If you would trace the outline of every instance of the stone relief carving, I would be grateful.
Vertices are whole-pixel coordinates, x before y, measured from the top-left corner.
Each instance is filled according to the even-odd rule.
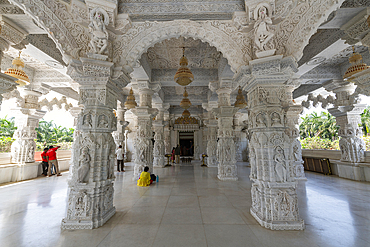
[[[77,58],[87,52],[89,40],[88,29],[81,25],[74,22],[73,16],[70,12],[66,4],[61,1],[23,0],[10,0],[9,2],[17,6],[30,16],[51,35],[53,39],[57,44],[58,49],[71,56]]]
[[[109,17],[106,11],[100,8],[95,8],[91,10],[90,15],[90,19],[89,30],[92,36],[90,43],[91,46],[93,50],[93,53],[98,54],[103,54],[105,51],[108,45],[108,33],[106,27],[109,23]]]
[[[108,128],[109,124],[108,125],[107,117],[104,115],[100,115],[98,119],[99,119],[98,123],[98,127],[101,128]]]
[[[90,166],[91,157],[90,159],[89,149],[87,147],[83,147],[85,148],[82,148],[79,160],[80,165],[77,171],[78,175],[78,182],[81,183],[85,183],[87,179],[86,180],[86,176],[89,174]]]
[[[254,25],[254,42],[256,50],[256,56],[260,58],[265,56],[274,55],[275,50],[273,50],[274,46],[272,38],[275,36],[274,32],[272,28],[272,19],[271,21],[272,13],[272,9],[270,5],[266,3],[261,3],[257,5],[254,11],[254,17],[256,21]],[[271,50],[271,52],[262,55],[261,51],[262,52],[266,52]]]
[[[91,114],[87,114],[83,116],[83,123],[82,125],[86,127],[90,127],[91,129],[92,125],[92,119]]]
[[[275,150],[275,154],[274,158],[275,164],[275,169],[279,182],[286,182],[287,180],[287,171],[286,162],[283,149],[282,148],[278,146]]]

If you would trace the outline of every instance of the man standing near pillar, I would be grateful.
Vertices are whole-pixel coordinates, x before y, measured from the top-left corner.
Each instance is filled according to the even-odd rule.
[[[48,164],[49,162],[48,177],[52,176],[51,175],[52,165],[54,164],[56,171],[57,176],[63,176],[60,173],[57,159],[56,154],[57,149],[61,148],[59,147],[61,146],[53,147],[55,146],[50,146],[48,152],[47,150]]]
[[[122,145],[119,145],[119,147],[116,151],[117,159],[117,171],[120,172],[120,171],[125,172],[124,167],[124,156],[123,152]],[[121,165],[121,170],[120,167],[120,163]]]
[[[177,143],[177,147],[175,149],[175,160],[176,164],[179,164],[180,162],[180,156],[181,150],[179,145]]]

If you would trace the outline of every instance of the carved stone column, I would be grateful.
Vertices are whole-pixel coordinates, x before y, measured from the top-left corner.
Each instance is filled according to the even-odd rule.
[[[213,110],[214,115],[218,118],[218,139],[217,148],[218,170],[218,175],[217,177],[221,180],[228,180],[237,181],[237,171],[235,155],[235,148],[233,127],[233,118],[238,109],[230,105],[230,96],[232,89],[228,87],[223,87],[219,89],[218,88],[217,92],[219,100],[219,107]]]
[[[235,126],[234,127],[234,133],[233,131],[235,146],[235,158],[237,162],[242,162],[243,160],[241,141],[242,135],[242,130],[243,126],[237,125]]]
[[[250,211],[253,217],[264,227],[274,230],[302,230],[304,227],[304,221],[300,219],[298,211],[298,204],[296,188],[297,182],[292,171],[292,167],[294,167],[293,157],[291,157],[292,144],[290,138],[286,133],[289,129],[286,119],[287,119],[285,108],[293,104],[292,93],[294,86],[288,84],[291,77],[296,70],[296,62],[290,57],[282,59],[282,56],[274,56],[250,61],[249,71],[246,72],[247,84],[245,89],[248,93],[248,107],[250,112],[248,122],[249,131],[251,134],[251,140],[249,144],[251,171],[250,178],[252,182],[251,197],[252,195],[252,206]]]
[[[125,128],[128,126],[129,122],[125,121],[125,115],[126,109],[123,108],[121,104],[123,103],[117,103],[116,117],[117,119],[117,130],[112,133],[114,141],[115,141],[116,145],[116,149],[120,146],[118,145],[122,145],[122,149],[125,150]]]
[[[14,82],[18,79],[15,78],[2,73],[0,73],[0,110],[1,108],[1,107],[3,96],[1,95],[12,91],[16,89],[16,87],[18,84]],[[1,59],[0,61],[1,63]]]
[[[344,81],[337,81],[333,80],[328,84],[324,86],[326,90],[333,91],[336,95],[336,97],[333,108],[328,109],[329,113],[336,117],[336,122],[339,127],[338,135],[340,136],[339,144],[341,151],[341,161],[345,162],[356,163],[364,161],[364,152],[366,148],[363,139],[362,127],[358,127],[361,122],[361,115],[366,107],[366,104],[359,104],[358,94],[354,94],[356,87],[353,83],[349,83]]]
[[[36,149],[36,144],[34,140],[37,138],[37,134],[35,130],[38,127],[39,121],[47,112],[40,110],[40,105],[38,104],[38,100],[42,93],[24,88],[20,90],[21,97],[25,100],[24,101],[21,107],[12,109],[13,115],[15,118],[15,125],[17,128],[13,136],[15,139],[11,147],[11,159],[12,163],[28,163],[35,162],[34,158],[34,154]]]
[[[202,131],[202,145],[201,152],[203,153],[207,153],[208,134],[208,128],[204,126],[205,127],[201,127]]]
[[[170,127],[168,126],[166,127],[164,127],[164,142],[165,150],[165,154],[171,154],[172,150],[171,145],[171,137],[170,132],[171,134]]]
[[[162,120],[155,120],[153,123],[154,133],[155,131],[154,140],[155,140],[154,145],[153,153],[154,155],[153,166],[156,167],[164,167],[165,163],[164,157],[165,153],[164,134],[164,128],[165,122]]]
[[[302,110],[302,105],[291,105],[285,108],[286,112],[286,123],[289,128],[287,129],[286,133],[290,138],[291,143],[292,143],[290,151],[290,155],[293,159],[290,173],[293,175],[296,180],[307,180],[305,176],[304,171],[302,155],[301,144],[299,140],[299,125],[298,121],[300,117]]]
[[[111,75],[113,63],[101,60],[106,58],[106,56],[100,55],[92,55],[88,58],[80,58],[80,61],[74,60],[67,70],[69,74],[80,86],[80,95],[79,104],[83,105],[83,109],[78,117],[75,139],[73,145],[71,166],[70,170],[72,173],[68,182],[69,190],[67,209],[66,217],[62,220],[61,229],[92,229],[101,226],[115,214],[115,208],[113,205],[113,197],[114,191],[113,184],[114,180],[115,150],[115,143],[111,133],[116,130],[117,125],[116,118],[113,113],[113,109],[117,107],[117,92],[126,85],[129,80],[125,73],[117,80],[113,82]]]
[[[152,120],[154,116],[158,113],[157,109],[152,108],[152,96],[154,93],[154,91],[148,87],[150,86],[148,81],[138,81],[139,90],[140,98],[140,106],[130,110],[137,116],[137,128],[136,137],[134,143],[135,154],[134,167],[134,172],[133,179],[138,179],[145,166],[149,167],[151,172],[153,169],[153,158],[152,129]]]
[[[212,167],[217,167],[217,120],[213,119],[209,119],[207,123],[208,132],[207,141],[208,139],[207,146],[207,156],[208,154],[207,162],[207,166]]]

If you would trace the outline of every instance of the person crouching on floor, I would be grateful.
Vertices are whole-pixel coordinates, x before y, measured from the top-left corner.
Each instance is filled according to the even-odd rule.
[[[137,186],[140,186],[145,187],[150,185],[153,181],[151,180],[151,176],[149,172],[147,171],[149,171],[149,167],[147,165],[144,169],[144,170],[141,174],[139,179],[137,183]]]

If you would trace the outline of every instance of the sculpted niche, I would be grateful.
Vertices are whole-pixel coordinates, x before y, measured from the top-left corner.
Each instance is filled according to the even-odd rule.
[[[91,46],[93,50],[93,53],[98,54],[103,54],[105,51],[108,45],[108,33],[106,27],[109,23],[109,17],[106,11],[100,8],[94,8],[90,13],[90,19],[89,30],[92,36],[90,43]]]

